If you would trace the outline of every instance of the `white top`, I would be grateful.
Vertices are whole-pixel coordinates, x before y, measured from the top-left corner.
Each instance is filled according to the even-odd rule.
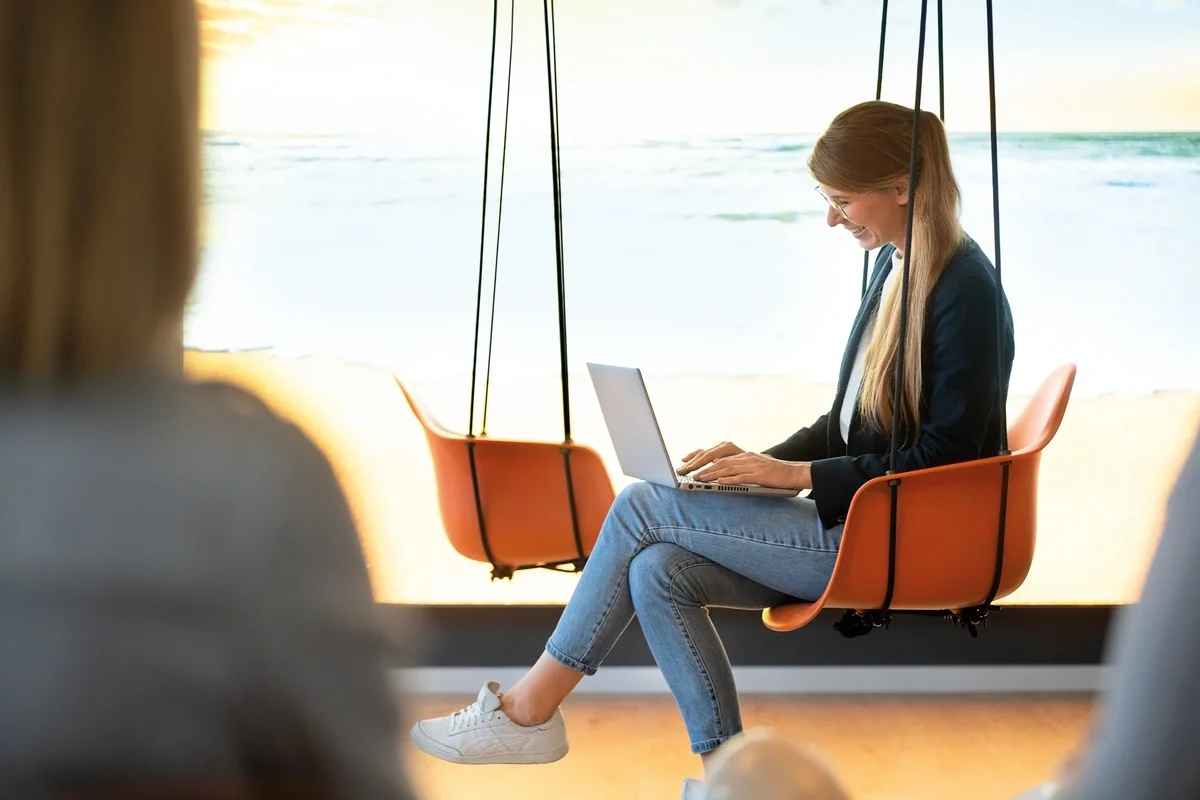
[[[878,310],[868,323],[861,338],[840,411],[840,433],[844,442],[848,442],[849,427],[855,409],[862,381],[865,355],[872,337]],[[903,259],[895,249],[892,258],[892,268],[885,281],[882,293],[885,297],[902,273]]]

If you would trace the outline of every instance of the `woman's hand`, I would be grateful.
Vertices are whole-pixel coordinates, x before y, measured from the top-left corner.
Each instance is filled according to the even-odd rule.
[[[730,442],[723,442],[711,448],[695,450],[683,457],[684,464],[676,472],[682,476],[713,463],[716,459],[744,453],[743,449]]]
[[[695,451],[685,456],[685,465],[678,470],[681,475],[697,470],[693,476],[696,480],[717,482],[723,484],[754,484],[774,488],[795,489],[801,491],[811,488],[811,472],[809,463],[783,461],[763,454],[746,452],[732,443],[726,442],[713,448]]]

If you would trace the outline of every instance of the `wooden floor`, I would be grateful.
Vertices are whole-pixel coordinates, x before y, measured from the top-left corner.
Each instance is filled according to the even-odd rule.
[[[819,747],[829,759],[855,800],[1008,800],[1033,786],[1053,778],[1059,764],[1085,737],[1095,706],[1090,698],[1063,697],[961,698],[773,698],[757,696],[744,700],[743,716],[746,727],[770,727]],[[628,698],[572,698],[564,708],[572,751],[557,764],[538,766],[463,766],[444,763],[414,751],[407,759],[423,799],[434,800],[486,797],[490,800],[599,800],[676,800],[683,778],[701,776],[699,759],[690,753],[679,713],[668,696]],[[422,697],[408,710],[423,717],[447,713],[470,699]]]

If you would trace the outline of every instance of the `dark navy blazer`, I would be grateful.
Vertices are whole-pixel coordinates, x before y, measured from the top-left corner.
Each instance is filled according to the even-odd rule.
[[[1000,447],[1000,412],[998,385],[995,267],[974,241],[966,238],[943,272],[928,300],[922,360],[923,378],[920,428],[916,435],[902,430],[896,457],[897,473],[995,455]],[[850,374],[866,324],[876,314],[885,280],[892,268],[893,245],[886,245],[879,252],[867,293],[858,311],[842,360],[835,398],[830,412],[763,453],[785,460],[811,462],[812,492],[822,523],[828,528],[843,523],[854,494],[865,482],[887,473],[891,431],[876,431],[855,411],[849,427],[849,443],[842,440],[839,420]],[[1011,310],[1006,297],[1002,298],[1005,319],[1001,365],[1004,387],[1008,386],[1015,349]]]

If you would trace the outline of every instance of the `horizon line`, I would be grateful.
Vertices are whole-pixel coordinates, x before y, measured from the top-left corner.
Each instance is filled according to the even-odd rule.
[[[208,135],[231,136],[246,135],[319,138],[350,137],[392,137],[403,138],[407,136],[443,140],[448,136],[456,135],[445,131],[423,132],[416,134],[400,131],[379,130],[311,131],[221,128],[200,127],[201,133]],[[820,135],[821,131],[798,131],[785,131],[698,132],[692,133],[681,132],[670,137],[648,133],[639,137],[635,134],[621,134],[608,137],[593,137],[590,141],[600,138],[612,141],[678,141],[690,138],[717,139],[730,139],[765,136],[780,137],[784,136],[815,137]],[[1101,129],[1055,130],[997,130],[997,136],[1061,136],[1072,135],[1095,136],[1200,136],[1200,127],[1192,129],[1105,130]],[[990,129],[947,130],[949,137],[962,136],[990,135]],[[457,135],[461,138],[475,137],[476,133]],[[569,143],[564,142],[563,147],[570,147]]]

